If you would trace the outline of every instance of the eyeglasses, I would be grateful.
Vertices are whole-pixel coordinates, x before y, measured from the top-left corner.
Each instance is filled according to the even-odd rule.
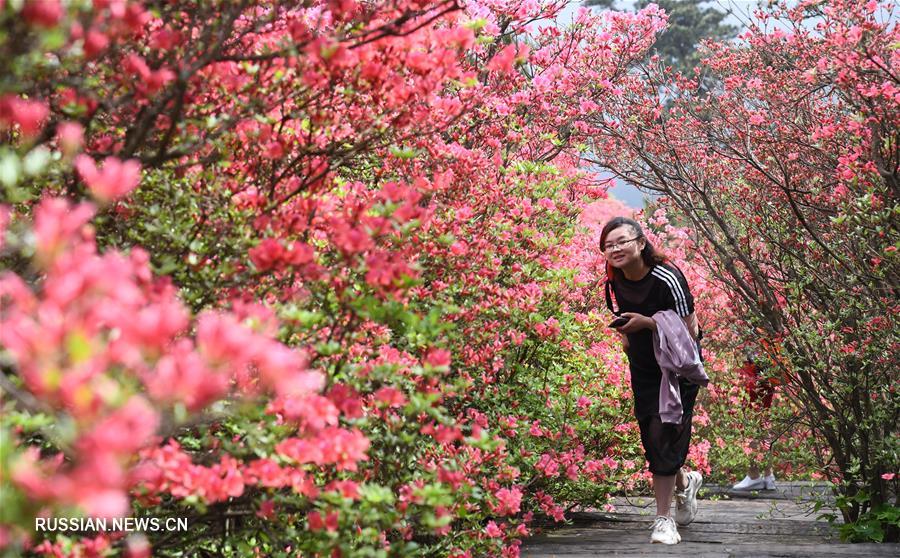
[[[610,252],[617,251],[622,249],[629,243],[637,240],[641,238],[641,236],[638,236],[631,239],[625,240],[620,241],[612,244],[606,244],[603,248],[603,252]]]

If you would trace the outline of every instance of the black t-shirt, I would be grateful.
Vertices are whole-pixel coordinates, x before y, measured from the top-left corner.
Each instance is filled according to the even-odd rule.
[[[650,317],[657,312],[671,309],[683,318],[694,312],[694,302],[685,277],[676,267],[665,264],[657,264],[639,281],[631,281],[619,275],[611,284],[619,312],[634,312]],[[658,403],[661,372],[655,356],[651,330],[646,329],[627,335],[629,347],[627,351],[635,400],[635,415],[639,420],[649,415],[658,414]],[[681,378],[680,383],[683,408],[686,413],[691,412],[699,387]]]

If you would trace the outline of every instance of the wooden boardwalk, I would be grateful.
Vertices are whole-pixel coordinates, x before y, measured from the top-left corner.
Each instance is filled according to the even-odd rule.
[[[669,546],[649,543],[650,532],[649,527],[655,515],[655,502],[651,497],[618,498],[613,502],[617,509],[611,513],[589,511],[572,513],[572,524],[559,528],[551,528],[525,541],[522,550],[522,558],[583,558],[599,556],[690,556],[694,558],[721,557],[835,558],[842,557],[900,557],[900,544],[843,544],[828,523],[816,520],[817,513],[811,513],[807,503],[811,494],[822,492],[823,488],[809,483],[781,483],[775,492],[742,493],[716,487],[701,489],[700,509],[696,520],[690,526],[678,528],[683,540],[679,545]]]

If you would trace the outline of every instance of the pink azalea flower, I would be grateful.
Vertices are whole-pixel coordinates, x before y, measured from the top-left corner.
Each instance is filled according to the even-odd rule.
[[[84,128],[80,123],[69,121],[60,123],[57,127],[57,142],[63,153],[69,156],[73,155],[81,149],[84,139]]]
[[[425,363],[434,368],[441,368],[448,367],[451,363],[451,355],[449,351],[445,349],[433,348],[428,351],[425,357]]]
[[[102,203],[113,201],[125,196],[138,186],[140,179],[141,166],[137,160],[122,161],[114,156],[106,158],[101,168],[97,167],[93,159],[86,155],[78,155],[75,160],[75,167],[81,177],[87,185],[93,196]]]
[[[89,454],[93,453],[112,452],[119,454],[131,454],[136,453],[150,442],[155,435],[159,422],[159,416],[147,400],[140,396],[134,395],[126,403],[103,420],[88,434],[82,437],[78,444],[80,450]]]
[[[351,480],[343,480],[339,481],[332,481],[327,487],[328,490],[339,492],[344,498],[350,498],[355,500],[360,498],[359,485],[355,482]]]
[[[550,455],[545,453],[541,455],[538,462],[534,467],[548,477],[555,477],[559,475],[559,462]]]
[[[159,401],[176,401],[184,403],[188,410],[195,411],[201,409],[225,394],[229,386],[229,377],[225,374],[211,371],[200,355],[193,351],[193,345],[187,340],[182,340],[171,353],[163,356],[158,362],[154,370],[145,378],[145,384],[150,395]]]
[[[463,438],[461,431],[456,427],[444,425],[440,425],[436,428],[434,436],[437,441],[442,444],[449,444],[461,439]]]
[[[123,65],[124,70],[132,74],[136,77],[136,89],[140,92],[146,95],[151,95],[157,92],[163,88],[176,77],[174,72],[167,68],[162,68],[155,70],[151,70],[144,59],[136,54],[130,54],[125,59]]]
[[[274,501],[269,499],[265,499],[260,503],[258,511],[256,512],[256,516],[265,519],[273,519],[275,516],[275,505]]]
[[[526,57],[528,53],[528,47],[524,45],[519,46],[511,44],[505,47],[491,59],[488,65],[488,69],[502,73],[507,73],[511,72],[517,59]]]
[[[77,505],[83,510],[85,514],[91,517],[108,518],[122,517],[127,515],[130,508],[128,497],[124,490],[118,489],[100,489],[96,491],[86,491],[81,497],[76,500]]]
[[[339,511],[334,511],[329,513],[326,517],[325,522],[325,526],[328,531],[333,532],[337,531],[339,527]]]
[[[501,530],[494,521],[489,521],[485,528],[485,532],[489,537],[494,538],[500,538],[504,535]]]
[[[400,407],[406,404],[406,399],[402,392],[393,387],[385,386],[378,389],[373,395],[375,400],[390,407]]]
[[[764,124],[766,120],[764,115],[758,113],[754,113],[750,116],[749,121],[750,123],[756,126],[760,126]]]
[[[501,488],[493,494],[498,499],[499,504],[495,510],[495,512],[501,515],[513,515],[519,513],[523,494],[521,490],[517,487],[511,488]]]
[[[84,203],[72,206],[66,199],[56,198],[48,198],[40,202],[37,209],[34,222],[34,230],[39,259],[49,263],[72,241],[76,234],[93,216],[95,211],[92,205]]]

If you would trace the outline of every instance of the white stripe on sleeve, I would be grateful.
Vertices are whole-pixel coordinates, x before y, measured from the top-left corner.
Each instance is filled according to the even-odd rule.
[[[676,303],[676,310],[682,318],[689,315],[689,310],[687,304],[686,296],[680,282],[673,272],[659,265],[653,268],[652,274],[656,277],[664,281],[669,287],[672,293]]]

